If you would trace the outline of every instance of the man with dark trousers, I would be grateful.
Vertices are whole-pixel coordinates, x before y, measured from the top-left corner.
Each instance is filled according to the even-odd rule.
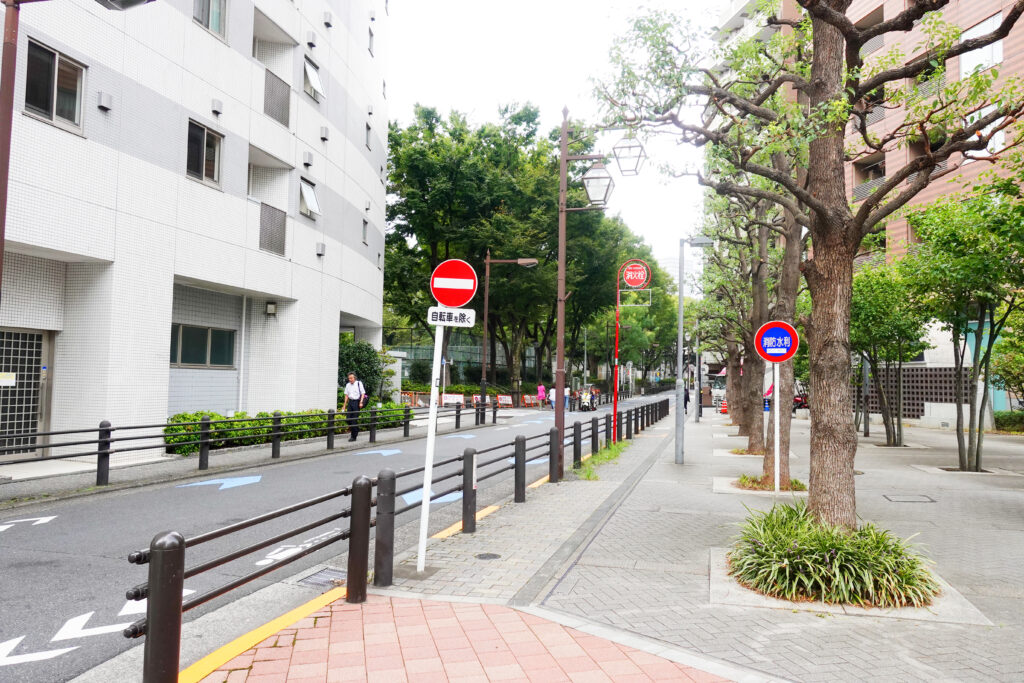
[[[358,380],[354,371],[348,374],[348,382],[344,389],[344,397],[343,409],[346,413],[346,420],[350,430],[350,436],[349,441],[356,441],[359,430],[359,415],[367,400],[367,396],[362,382]]]

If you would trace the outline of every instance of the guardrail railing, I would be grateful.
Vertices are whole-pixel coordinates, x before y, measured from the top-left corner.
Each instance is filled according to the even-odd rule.
[[[422,466],[397,473],[383,468],[374,480],[364,475],[356,476],[351,486],[189,538],[174,530],[156,534],[148,547],[128,554],[131,564],[148,565],[148,580],[127,590],[127,600],[147,600],[146,615],[123,630],[125,638],[145,637],[143,672],[143,683],[172,683],[177,681],[183,614],[267,574],[340,541],[348,540],[346,602],[360,603],[366,600],[369,563],[370,529],[376,527],[374,554],[374,586],[391,586],[393,577],[395,517],[424,504],[423,498],[396,509],[396,498],[422,488],[422,482],[399,489],[400,480],[423,473]],[[571,443],[574,469],[582,466],[584,437],[589,437],[591,454],[599,452],[602,433],[606,448],[611,442],[611,414],[591,418],[586,426],[579,420],[560,433],[557,428],[530,437],[519,435],[512,441],[477,451],[469,447],[461,454],[435,463],[435,469],[459,463],[459,469],[432,478],[429,501],[457,492],[462,492],[462,533],[475,533],[478,484],[510,471],[514,472],[514,503],[526,503],[526,471],[529,453],[546,449],[549,466],[549,482],[558,483],[562,474],[558,461],[559,446]],[[349,529],[335,531],[293,554],[187,599],[183,597],[184,581],[308,531],[348,517]],[[186,550],[319,505],[346,499],[349,504],[313,521],[215,557],[190,568],[186,566]],[[661,399],[620,412],[614,417],[627,431],[619,430],[620,440],[629,438],[668,415],[669,400]],[[446,490],[434,492],[435,485],[455,479]]]

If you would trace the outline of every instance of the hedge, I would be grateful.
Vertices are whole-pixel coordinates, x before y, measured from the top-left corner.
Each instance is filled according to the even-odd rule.
[[[994,411],[995,428],[999,431],[1016,432],[1024,432],[1024,411]]]
[[[164,429],[167,452],[183,455],[199,452],[199,444],[173,445],[199,439],[200,427],[199,423],[205,415],[214,423],[223,420],[246,420],[219,425],[211,424],[211,449],[216,449],[266,443],[270,442],[273,423],[273,413],[261,412],[252,417],[243,412],[235,413],[233,418],[211,411],[198,411],[189,413],[179,413],[168,418],[168,424]],[[281,437],[282,441],[326,437],[327,413],[321,410],[307,410],[294,412],[281,411]],[[404,415],[404,406],[393,402],[384,402],[377,428],[384,429],[401,426]],[[336,430],[339,435],[349,428],[344,413],[338,411],[336,419]],[[361,428],[368,429],[369,408],[364,408],[360,416]],[[310,421],[317,424],[301,424]]]

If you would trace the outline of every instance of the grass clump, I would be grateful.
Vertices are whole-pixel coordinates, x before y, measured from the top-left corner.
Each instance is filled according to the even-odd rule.
[[[581,479],[593,481],[598,479],[596,468],[602,465],[617,460],[623,451],[627,446],[627,442],[619,442],[598,451],[598,453],[583,461],[579,469],[575,470]]]
[[[766,476],[756,477],[744,474],[739,477],[736,483],[737,488],[752,490],[761,490],[774,491],[774,479]],[[780,481],[780,489],[787,491],[806,491],[807,487],[804,483],[797,479],[791,479],[788,483],[784,481]]]
[[[940,592],[940,586],[926,566],[927,561],[912,551],[909,542],[871,524],[854,531],[820,524],[811,517],[804,501],[791,505],[778,505],[767,511],[754,511],[741,526],[741,535],[729,555],[729,573],[745,586],[772,597],[798,601],[822,601],[829,603],[882,607],[925,606]]]

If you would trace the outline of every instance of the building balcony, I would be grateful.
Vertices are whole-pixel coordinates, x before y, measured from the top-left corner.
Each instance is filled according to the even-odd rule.
[[[853,197],[854,201],[861,201],[871,194],[887,180],[886,176],[882,176],[864,182],[854,187],[853,192]]]

